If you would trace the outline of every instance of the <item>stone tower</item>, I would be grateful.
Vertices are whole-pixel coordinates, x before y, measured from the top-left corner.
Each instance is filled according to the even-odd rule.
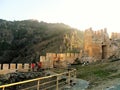
[[[84,51],[87,55],[89,57],[100,60],[101,59],[103,59],[108,58],[109,54],[108,52],[109,50],[109,43],[110,45],[109,37],[107,33],[107,29],[105,28],[103,31],[102,29],[97,31],[93,31],[92,28],[88,28],[90,29],[85,30],[84,37]]]

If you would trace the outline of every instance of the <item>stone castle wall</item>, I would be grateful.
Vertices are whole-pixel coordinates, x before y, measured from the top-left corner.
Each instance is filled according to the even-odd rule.
[[[12,63],[10,64],[0,64],[0,74],[5,74],[14,72],[19,71],[25,71],[25,72],[29,70],[30,70],[31,66],[30,68],[30,64],[27,63],[23,64],[20,63],[16,64]]]
[[[116,42],[114,42],[114,40],[119,39],[120,39],[120,33],[112,33],[111,38],[111,40],[108,35],[106,27],[105,29],[103,29],[96,31],[92,30],[92,28],[88,28],[90,29],[86,29],[84,35],[84,47],[83,51],[82,51],[79,53],[46,53],[46,56],[40,56],[40,60],[42,63],[42,68],[52,68],[56,66],[56,65],[60,67],[67,67],[68,62],[69,63],[73,63],[77,57],[78,58],[79,58],[81,62],[87,62],[85,61],[92,62],[96,62],[96,61],[108,58],[116,53],[116,49],[117,50],[120,48],[116,46]],[[12,72],[15,72],[17,70],[21,70],[28,71],[31,67],[29,66],[31,65],[27,63],[25,64],[0,64],[0,74],[4,74]],[[57,63],[58,62],[60,63]]]
[[[119,39],[120,39],[120,33],[112,33],[111,38],[111,40],[107,32],[107,31],[106,27],[105,29],[103,29],[96,31],[92,30],[92,28],[88,28],[90,29],[85,30],[84,37],[84,52],[87,53],[87,56],[93,58],[95,58],[97,61],[97,59],[99,60],[106,59],[113,55],[115,51],[120,47],[118,46],[114,46],[116,45],[112,43],[119,43],[114,41],[114,40]]]
[[[58,63],[56,62],[60,62],[58,64],[62,66],[60,67],[67,67],[68,62],[69,63],[73,63],[76,58],[81,58],[82,56],[82,54],[80,53],[47,53],[46,56],[40,56],[40,60],[42,63],[43,68],[52,68]]]
[[[106,27],[103,31],[103,29],[97,31],[93,31],[92,28],[88,28],[90,29],[85,30],[84,37],[84,52],[86,52],[89,57],[94,58],[100,60],[100,59],[104,59],[108,57],[107,52],[109,51],[108,47],[110,43],[109,37],[107,32]]]
[[[111,39],[120,39],[120,33],[112,32],[111,37]]]
[[[59,54],[55,53],[47,53],[46,56],[40,56],[40,59],[43,63],[44,68],[48,67],[53,68],[55,66],[55,62],[58,61],[60,61],[59,64],[61,63],[65,65],[61,65],[64,66],[68,64],[66,63],[73,63],[76,58],[79,58],[81,62],[87,62],[85,61],[92,62],[97,62],[95,61],[106,59],[113,55],[118,48],[119,47],[116,47],[113,43],[112,45],[113,41],[109,38],[108,32],[107,34],[107,30],[106,28],[96,31],[92,30],[92,28],[88,28],[90,29],[86,29],[84,33],[84,48],[82,52],[78,53],[57,53]],[[117,39],[115,38],[119,38],[120,40],[120,34],[118,33],[113,33],[112,36],[112,38]]]

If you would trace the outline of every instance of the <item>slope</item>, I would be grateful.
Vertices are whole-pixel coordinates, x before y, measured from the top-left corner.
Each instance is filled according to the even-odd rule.
[[[83,32],[76,29],[72,28],[69,26],[62,23],[53,23],[39,22],[36,20],[32,20],[14,21],[8,21],[0,19],[0,63],[5,63],[16,62],[14,63],[23,62],[21,63],[30,62],[34,60],[39,60],[39,56],[41,55],[45,55],[47,51],[48,52],[57,52],[55,53],[64,52],[79,52],[79,49],[82,48],[83,44]],[[73,32],[77,32],[77,34],[73,36],[73,37],[77,36],[79,39],[77,45],[79,47],[76,47],[72,46],[72,49],[66,49],[70,47],[71,46],[68,46],[64,48],[65,44],[63,41],[64,41],[64,36],[66,35],[71,36]],[[72,42],[67,42],[68,44]],[[62,51],[61,49],[62,47]]]

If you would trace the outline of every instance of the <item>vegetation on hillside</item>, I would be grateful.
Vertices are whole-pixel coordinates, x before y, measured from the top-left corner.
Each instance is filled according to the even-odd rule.
[[[120,61],[118,60],[119,61],[109,62],[108,61],[106,62],[93,63],[88,65],[83,66],[81,65],[75,65],[71,67],[76,68],[77,72],[77,78],[83,79],[88,81],[89,83],[89,88],[87,89],[91,89],[90,90],[97,87],[97,86],[101,86],[99,85],[106,83],[107,81],[111,81],[115,79],[120,78],[120,73],[119,68],[120,70],[120,64],[119,66]],[[99,89],[94,89],[97,90]],[[100,88],[99,90],[101,90]]]
[[[41,55],[45,55],[47,51],[48,52],[57,52],[55,53],[62,52],[79,52],[79,49],[77,49],[74,47],[72,47],[72,50],[70,50],[66,49],[70,47],[71,46],[67,46],[65,49],[64,46],[65,46],[63,41],[64,39],[64,35],[66,35],[66,33],[69,37],[73,31],[76,31],[78,33],[76,34],[78,38],[81,39],[82,43],[81,41],[78,46],[81,47],[83,46],[83,32],[80,31],[76,29],[74,29],[69,26],[62,23],[54,23],[38,22],[37,20],[33,20],[15,21],[8,21],[0,19],[0,63],[7,63],[16,62],[14,63],[22,62],[20,63],[30,62],[34,59],[35,60],[39,60],[39,56]],[[79,42],[81,40],[77,41]],[[72,42],[67,42],[70,43]],[[62,51],[61,49],[62,47]]]

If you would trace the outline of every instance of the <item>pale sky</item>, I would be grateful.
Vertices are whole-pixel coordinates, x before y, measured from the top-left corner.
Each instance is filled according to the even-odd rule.
[[[21,20],[32,19],[36,19],[40,21],[44,21],[50,23],[64,23],[71,26],[72,27],[82,30],[84,30],[90,27],[92,27],[94,31],[95,30],[106,28],[108,32],[120,32],[120,0],[0,0],[0,19],[11,20]]]

